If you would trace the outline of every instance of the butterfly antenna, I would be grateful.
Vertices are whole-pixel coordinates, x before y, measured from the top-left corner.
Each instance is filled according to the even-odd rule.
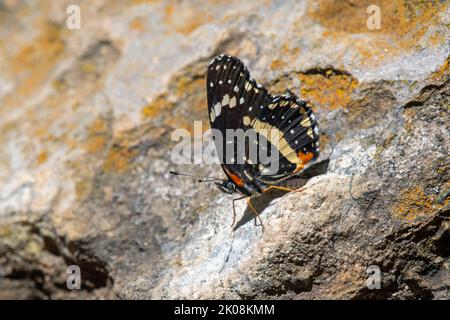
[[[198,182],[209,182],[220,181],[224,181],[224,179],[215,177],[201,176],[199,176],[187,173],[177,172],[173,171],[169,171],[170,174],[180,176],[190,177],[194,178],[199,179]]]

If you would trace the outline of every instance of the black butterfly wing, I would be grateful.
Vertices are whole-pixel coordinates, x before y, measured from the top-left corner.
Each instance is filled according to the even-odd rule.
[[[312,110],[305,101],[301,101],[295,96],[276,96],[267,106],[252,124],[256,129],[263,126],[276,133],[270,141],[277,151],[277,153],[273,154],[270,161],[271,167],[265,165],[258,174],[258,180],[267,184],[272,184],[302,170],[307,163],[317,158],[319,154],[319,132],[316,119]]]
[[[210,120],[211,128],[214,129],[213,134],[219,158],[226,172],[237,175],[246,182],[252,181],[257,173],[257,162],[248,162],[248,154],[249,150],[248,145],[245,146],[242,135],[227,140],[227,130],[232,130],[241,129],[244,131],[251,129],[251,120],[257,116],[265,105],[273,99],[264,87],[255,81],[250,75],[248,70],[240,60],[231,56],[222,55],[215,58],[208,67],[206,86],[207,84],[207,91],[208,111]],[[229,147],[232,147],[232,151],[227,151]]]
[[[207,76],[207,91],[208,109],[211,126],[218,135],[213,134],[220,160],[228,176],[236,175],[245,182],[250,182],[256,179],[265,184],[270,184],[301,170],[306,163],[318,156],[318,128],[312,111],[306,103],[293,96],[278,96],[274,97],[261,85],[252,78],[243,63],[235,57],[222,55],[215,58],[209,66]],[[227,134],[227,129],[234,131],[240,129],[248,135],[236,134],[231,140]]]

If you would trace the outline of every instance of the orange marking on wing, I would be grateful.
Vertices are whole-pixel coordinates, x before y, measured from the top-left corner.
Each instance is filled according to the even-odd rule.
[[[297,165],[295,172],[297,172],[303,169],[306,163],[307,164],[314,156],[314,154],[312,153],[303,153],[301,150],[298,154],[298,159],[299,157],[300,161]]]
[[[294,173],[298,172],[304,168],[304,167],[303,163],[298,163],[296,169],[295,167]]]
[[[302,161],[302,164],[306,164],[313,158],[314,154],[312,152],[308,153],[304,153],[300,151],[298,154],[299,159]]]
[[[231,174],[230,172],[230,177],[231,179],[237,186],[242,187],[244,186],[244,181],[238,176],[234,174]]]
[[[230,178],[237,186],[242,187],[244,186],[244,181],[237,175],[232,173],[228,170],[225,167],[224,170]]]

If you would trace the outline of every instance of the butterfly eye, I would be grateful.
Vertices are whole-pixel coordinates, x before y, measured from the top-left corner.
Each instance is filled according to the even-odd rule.
[[[220,183],[216,182],[217,187],[222,191],[226,193],[230,194],[234,193],[235,189],[234,184],[232,182],[228,181],[226,182]]]
[[[229,181],[225,184],[227,185],[227,189],[232,193],[236,191],[236,187],[234,183],[230,181]]]

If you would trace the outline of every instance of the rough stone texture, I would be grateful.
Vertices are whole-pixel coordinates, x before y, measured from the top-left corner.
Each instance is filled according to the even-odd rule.
[[[368,30],[366,25],[368,1],[137,1],[35,1],[1,0],[0,13],[0,298],[213,298],[450,299],[449,123],[450,81],[450,9],[447,1],[380,1],[382,30]],[[270,194],[256,200],[266,229],[253,225],[251,213],[243,201],[238,203],[238,224],[232,228],[231,197],[221,193],[212,185],[168,176],[171,169],[218,175],[218,165],[173,165],[169,154],[176,143],[169,139],[174,129],[185,128],[192,132],[194,119],[204,121],[203,130],[208,129],[204,75],[209,60],[219,52],[237,55],[247,63],[255,78],[275,93],[284,93],[288,88],[313,104],[321,131],[321,158],[296,180],[305,191],[286,194]],[[66,287],[66,266],[78,264],[82,271],[82,291],[69,291]],[[66,6],[75,3],[81,5],[81,31],[65,28]],[[369,265],[380,266],[382,273],[382,290],[369,290],[365,283]]]

